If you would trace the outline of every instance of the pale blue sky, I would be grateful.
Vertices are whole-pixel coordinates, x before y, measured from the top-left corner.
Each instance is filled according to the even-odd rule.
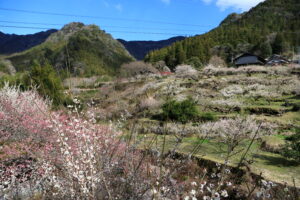
[[[112,34],[114,38],[120,38],[128,40],[159,40],[164,39],[178,35],[190,36],[204,33],[217,26],[229,14],[233,12],[242,12],[247,10],[264,0],[0,0],[0,31],[5,33],[28,34],[38,32],[43,30],[38,29],[7,27],[2,26],[34,27],[43,28],[55,28],[59,29],[64,24],[75,21],[79,21],[88,24],[96,24],[101,28]],[[2,9],[12,9],[53,13],[60,13],[73,16],[51,15],[23,12],[19,12],[7,10]],[[41,24],[28,24],[30,23],[43,23]],[[92,17],[83,17],[85,16],[94,16]],[[160,33],[158,34],[149,34],[151,33]]]

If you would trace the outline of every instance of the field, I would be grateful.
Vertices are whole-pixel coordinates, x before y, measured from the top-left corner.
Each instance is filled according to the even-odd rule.
[[[5,136],[0,141],[1,179],[2,195],[41,199],[45,198],[56,199],[102,199],[106,198],[127,199],[188,199],[196,198],[247,199],[251,198],[264,199],[297,199],[300,185],[300,165],[297,159],[288,158],[281,153],[288,143],[286,139],[300,130],[300,94],[299,65],[269,67],[253,66],[234,68],[219,68],[208,66],[198,71],[192,70],[170,73],[166,75],[154,74],[141,75],[123,78],[98,77],[84,78],[70,78],[65,81],[64,92],[72,97],[73,103],[55,110],[51,109],[51,102],[41,98],[35,91],[22,91],[15,87],[4,86],[0,91],[1,108],[0,117]],[[183,112],[176,113],[181,105],[193,106]],[[171,116],[166,105],[173,106]],[[26,192],[17,193],[21,189]]]

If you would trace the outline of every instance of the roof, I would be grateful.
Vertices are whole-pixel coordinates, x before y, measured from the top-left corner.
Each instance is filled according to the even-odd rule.
[[[268,58],[268,61],[273,60],[282,60],[288,62],[288,59],[287,59],[282,56],[277,54],[273,54],[272,56]]]
[[[234,59],[235,64],[237,65],[241,65],[258,64],[265,64],[266,62],[267,61],[263,58],[259,56],[249,53],[244,53],[240,55]]]

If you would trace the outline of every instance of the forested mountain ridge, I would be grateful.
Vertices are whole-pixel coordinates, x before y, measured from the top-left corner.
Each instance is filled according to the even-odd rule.
[[[182,36],[176,36],[178,37],[173,37],[165,40],[153,41],[127,41],[120,39],[117,40],[122,43],[125,47],[137,60],[141,60],[145,57],[148,52],[162,48],[172,44],[173,43],[177,41],[180,41],[186,38]]]
[[[95,25],[85,25],[82,23],[71,23],[66,25],[60,30],[50,35],[45,42],[23,52],[6,57],[6,59],[10,60],[17,71],[31,70],[30,69],[34,61],[41,65],[46,64],[50,64],[57,70],[67,74],[69,72],[74,75],[79,75],[88,76],[100,74],[114,74],[120,66],[122,64],[134,60],[134,59],[128,52],[121,43],[114,39],[108,34],[101,30]]]
[[[7,34],[0,32],[0,54],[9,54],[23,51],[40,44],[46,40],[50,34],[51,34],[57,31],[58,30],[52,29],[49,30],[40,32],[33,34],[25,35]]]
[[[155,62],[160,60],[164,60],[168,66],[172,67],[185,62],[192,58],[198,58],[203,65],[208,62],[212,55],[217,55],[223,58],[229,63],[234,57],[240,53],[245,52],[250,52],[255,53],[263,57],[267,57],[273,53],[289,55],[296,51],[300,43],[300,4],[298,0],[266,0],[247,12],[242,14],[231,14],[216,28],[205,34],[191,37],[167,47],[159,50],[150,52],[144,59],[149,62]]]

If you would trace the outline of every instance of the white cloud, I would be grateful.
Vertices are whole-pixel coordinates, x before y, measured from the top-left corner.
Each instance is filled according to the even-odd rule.
[[[115,7],[118,11],[122,11],[123,9],[123,8],[122,4],[118,3],[120,4],[116,4]]]
[[[246,11],[255,6],[259,3],[265,0],[218,0],[215,4],[223,10],[224,10],[230,7],[233,7],[240,10],[245,11]]]
[[[171,0],[162,0],[160,1],[168,5],[171,3]]]
[[[230,8],[234,8],[243,11],[247,11],[251,8],[255,6],[259,3],[265,1],[263,0],[216,0],[215,2],[218,7],[222,10],[224,10]],[[212,0],[201,0],[206,3],[210,3],[214,1]]]

